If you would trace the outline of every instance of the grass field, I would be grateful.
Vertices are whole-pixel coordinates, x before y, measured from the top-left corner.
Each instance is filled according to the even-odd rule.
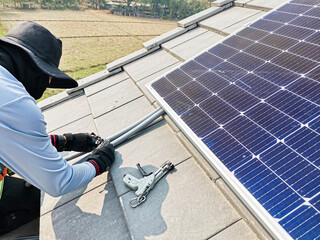
[[[76,11],[66,10],[62,11],[52,10],[26,10],[22,11],[16,10],[0,10],[2,25],[0,23],[0,36],[5,34],[6,31],[12,28],[22,21],[32,20],[48,28],[51,32],[62,40],[63,44],[63,53],[59,68],[77,80],[102,70],[106,68],[106,64],[142,48],[142,43],[166,32],[176,27],[176,23],[171,21],[165,21],[154,19],[139,18],[120,16],[110,14],[106,11],[89,10],[85,11]],[[48,89],[45,93],[42,99],[46,98],[61,91],[57,90]]]

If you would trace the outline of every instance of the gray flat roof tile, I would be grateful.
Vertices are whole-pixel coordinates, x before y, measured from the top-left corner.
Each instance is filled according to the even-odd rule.
[[[41,217],[40,222],[40,240],[51,239],[93,239],[97,240],[108,239],[127,240],[131,239],[116,192],[112,182],[109,182],[100,186],[65,204],[51,212],[48,213]],[[64,196],[59,200],[63,201]]]
[[[216,31],[221,31],[224,29],[236,24],[249,17],[259,13],[260,11],[258,10],[250,9],[239,7],[234,7],[227,9],[224,11],[205,20],[200,22],[199,25],[206,28],[215,30]]]
[[[243,6],[247,3],[253,0],[235,0],[234,2],[236,6]]]
[[[103,115],[95,119],[95,122],[99,132],[104,139],[122,130],[136,122],[148,114],[155,110],[154,109],[143,96],[122,106],[118,108],[113,111]]]
[[[271,10],[289,1],[287,0],[267,0],[269,1],[263,0],[252,0],[246,4],[246,6],[251,7],[258,9],[265,10]]]
[[[88,76],[78,81],[79,86],[78,87],[67,90],[67,93],[70,94],[74,92],[94,84],[113,75],[114,75],[121,71],[121,68],[119,68],[115,70],[111,72],[110,72],[107,70],[106,69],[96,73]]]
[[[160,70],[165,68],[179,61],[179,60],[164,50],[160,50],[152,53],[145,57],[135,61],[125,66],[124,65],[124,69],[128,74],[134,81],[139,81],[144,78],[149,76]]]
[[[197,27],[199,28],[196,28],[187,32],[180,36],[174,39],[163,44],[162,47],[165,49],[169,49],[181,44],[189,40],[207,32],[207,30]]]
[[[224,37],[223,36],[213,32],[208,31],[203,34],[177,46],[170,49],[168,51],[182,60],[186,60],[198,54],[209,47],[216,43],[220,42]]]
[[[164,162],[168,160],[176,164],[192,156],[190,154],[182,145],[164,121],[160,121],[145,130],[137,136],[121,145],[117,149],[117,156],[115,161],[111,168],[112,179],[113,179],[118,195],[120,196],[129,190],[123,183],[123,176],[128,173],[139,178],[141,178],[140,174],[136,166],[137,163],[140,163],[142,167],[147,171],[145,172],[151,171],[161,166]]]
[[[47,132],[51,132],[52,131],[82,118],[91,114],[91,112],[85,95],[80,95],[82,96],[79,96],[62,103],[43,111],[44,118],[47,123]]]
[[[172,39],[177,37],[191,29],[192,29],[198,26],[197,25],[196,23],[185,28],[181,27],[178,27],[157,37],[152,39],[148,41],[143,43],[143,45],[146,49],[150,49],[158,46]]]
[[[259,11],[257,14],[253,15],[248,18],[246,18],[239,22],[229,27],[222,30],[223,32],[227,34],[231,34],[239,30],[249,24],[255,21],[259,18],[266,14],[267,13],[263,11]]]
[[[158,182],[154,189],[150,191],[146,201],[136,209],[132,209],[129,205],[129,200],[136,196],[132,190],[121,197],[126,214],[125,215],[128,227],[134,239],[159,239],[163,240],[168,239],[206,239],[223,230],[228,226],[241,218],[214,184],[205,174],[192,157],[186,161],[176,166],[176,170],[171,172]]]
[[[220,232],[208,240],[224,240],[228,239],[247,240],[258,240],[258,239],[251,230],[248,226],[243,219],[239,221],[230,226],[224,230],[225,231]]]
[[[143,57],[156,50],[159,49],[159,46],[158,46],[151,49],[147,49],[143,48],[126,56],[116,60],[115,61],[108,64],[107,65],[107,69],[108,71],[112,71],[138,59]]]
[[[231,2],[234,2],[234,0],[217,0],[213,2],[212,1],[212,6],[220,7],[227,4]]]
[[[211,7],[198,13],[184,19],[178,22],[178,26],[181,27],[187,27],[202,20],[207,18],[220,12],[227,8],[231,7],[233,4],[232,2],[220,7]]]
[[[88,101],[90,105],[91,110],[94,117],[95,118],[114,109],[131,101],[137,98],[142,96],[142,94],[134,84],[130,78],[117,84],[102,91],[88,97]]]
[[[41,200],[42,204],[41,211],[41,215],[47,214],[48,212],[53,210],[71,201],[72,200],[77,198],[84,194],[85,194],[103,184],[104,186],[108,181],[112,180],[110,178],[110,174],[107,172],[104,173],[96,177],[87,185],[81,187],[71,192],[60,197],[53,197],[43,192],[41,192]],[[77,158],[72,161],[74,162],[78,161],[88,155],[87,153],[86,155]]]
[[[92,115],[91,114],[89,115],[84,117],[69,124],[50,132],[47,133],[54,134],[62,134],[71,132],[74,133],[85,132],[89,132],[89,133],[93,132],[97,133],[97,130],[94,123]]]
[[[99,82],[89,86],[84,89],[87,96],[89,96],[97,92],[105,89],[122,81],[129,78],[129,77],[125,72],[121,72],[117,74],[109,77]]]
[[[136,83],[145,96],[146,97],[148,98],[151,103],[155,102],[156,100],[146,87],[145,85],[154,80],[158,77],[166,73],[175,67],[181,64],[181,62],[177,62],[155,73],[154,74],[147,77],[143,79]]]

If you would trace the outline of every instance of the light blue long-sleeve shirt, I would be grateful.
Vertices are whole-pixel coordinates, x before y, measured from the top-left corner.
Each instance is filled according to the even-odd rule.
[[[92,164],[87,162],[75,165],[69,165],[60,155],[52,144],[49,136],[46,131],[46,123],[42,114],[34,99],[28,93],[22,84],[11,74],[4,68],[0,65],[0,162],[16,173],[17,173],[34,186],[53,196],[59,196],[72,191],[83,185],[89,183],[95,175],[96,171]]]

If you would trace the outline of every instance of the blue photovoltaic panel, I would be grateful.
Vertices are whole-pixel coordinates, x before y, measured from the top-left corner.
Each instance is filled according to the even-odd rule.
[[[239,190],[241,195],[250,194],[254,198],[254,202],[267,212],[272,226],[278,226],[279,236],[283,236],[283,231],[294,239],[320,239],[320,0],[293,0],[286,4],[204,52],[152,83],[149,87],[161,104],[212,162],[228,181],[244,190]],[[262,211],[258,210],[258,214],[266,214]]]

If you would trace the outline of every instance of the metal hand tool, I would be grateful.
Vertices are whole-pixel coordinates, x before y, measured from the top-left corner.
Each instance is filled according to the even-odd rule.
[[[138,196],[136,198],[132,198],[130,202],[130,206],[134,208],[138,206],[144,202],[145,201],[150,190],[152,190],[157,182],[167,173],[171,170],[174,169],[174,164],[169,161],[167,161],[154,173],[150,172],[152,173],[147,174],[138,163],[137,166],[140,172],[143,176],[143,178],[139,179],[136,178],[129,174],[125,174],[123,180],[126,186],[137,191],[134,193]]]

